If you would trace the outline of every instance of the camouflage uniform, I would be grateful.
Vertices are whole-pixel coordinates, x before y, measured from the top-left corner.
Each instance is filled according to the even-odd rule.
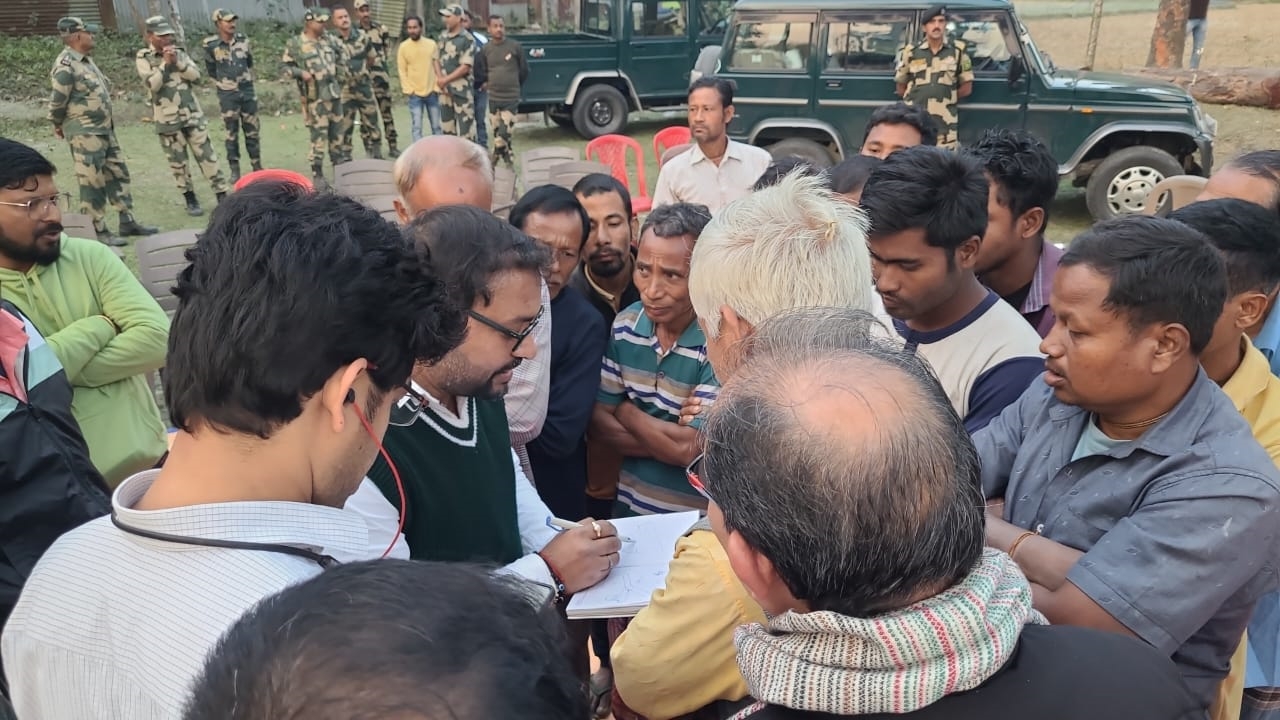
[[[166,64],[163,55],[149,47],[138,52],[135,57],[135,68],[147,89],[151,99],[153,122],[170,165],[178,189],[185,194],[194,191],[188,167],[188,147],[192,153],[215,193],[225,193],[230,189],[221,169],[207,131],[207,123],[191,85],[201,77],[197,66],[183,50],[176,49],[176,62],[172,65]]]
[[[334,34],[333,41],[341,53],[340,62],[346,63],[347,73],[342,89],[342,106],[343,112],[341,145],[343,157],[348,161],[352,158],[352,139],[357,111],[361,117],[361,135],[366,154],[370,157],[380,158],[382,136],[379,127],[378,109],[370,75],[370,64],[374,62],[377,56],[369,36],[358,28],[353,26],[348,37],[344,39],[340,34]]]
[[[391,35],[385,26],[376,22],[371,22],[369,27],[359,26],[369,38],[376,54],[375,64],[370,69],[370,77],[382,121],[389,150],[392,155],[398,154],[398,138],[393,116],[392,94],[387,62],[390,53]],[[355,7],[361,7],[358,0]]]
[[[464,75],[448,84],[440,93],[441,124],[444,133],[456,135],[476,142],[476,123],[473,86],[469,75]],[[446,33],[440,37],[437,51],[442,72],[446,77],[463,65],[474,66],[474,40],[466,30],[460,29],[456,35],[451,36]]]
[[[895,75],[895,83],[907,85],[903,101],[921,108],[932,117],[939,130],[937,146],[952,149],[958,147],[958,118],[957,107],[959,86],[974,79],[970,57],[964,50],[963,42],[946,40],[936,55],[930,48],[927,40],[916,45],[905,48],[899,60]]]
[[[321,174],[326,143],[331,162],[335,165],[343,162],[341,151],[341,133],[342,127],[340,70],[345,78],[345,68],[340,66],[337,48],[326,35],[313,39],[304,33],[288,41],[282,59],[285,73],[296,81],[302,94],[305,121],[310,131],[309,158],[314,174]],[[303,72],[310,72],[313,77],[308,82],[302,79]]]
[[[206,70],[216,86],[222,119],[226,128],[225,146],[227,159],[234,177],[239,175],[239,131],[243,127],[245,148],[255,170],[260,168],[260,125],[253,74],[253,58],[249,40],[244,34],[236,32],[229,44],[216,34],[203,40]]]
[[[487,60],[488,70],[488,90],[490,97],[488,116],[493,132],[494,141],[491,160],[495,167],[501,162],[513,168],[514,162],[512,139],[521,95],[521,88],[528,75],[528,67],[522,46],[516,41],[506,37],[501,41],[490,40],[481,51]]]
[[[49,105],[48,119],[61,130],[69,144],[79,187],[80,211],[91,216],[96,231],[102,236],[109,235],[105,222],[106,207],[108,202],[124,217],[130,216],[132,205],[129,172],[115,136],[108,81],[90,57],[66,47],[56,58],[50,73],[52,88]]]

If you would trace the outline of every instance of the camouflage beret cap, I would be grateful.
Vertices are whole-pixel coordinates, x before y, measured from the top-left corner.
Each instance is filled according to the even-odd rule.
[[[328,22],[330,19],[330,14],[327,10],[321,9],[313,9],[305,12],[303,17],[304,21]]]
[[[162,16],[153,16],[146,19],[145,23],[147,32],[152,33],[158,36],[174,35],[175,31],[167,19]]]
[[[465,11],[461,5],[457,4],[451,4],[442,8],[438,11],[440,15],[446,17],[451,16],[460,17],[464,16]]]
[[[60,34],[65,35],[69,35],[78,32],[87,32],[94,33],[98,32],[100,28],[95,24],[85,23],[81,18],[68,16],[59,19],[57,23],[57,28]]]
[[[234,21],[238,19],[238,15],[231,11],[220,8],[212,12],[212,18],[214,22],[225,21]]]
[[[355,0],[353,5],[355,9],[359,9],[369,7],[369,0]]]

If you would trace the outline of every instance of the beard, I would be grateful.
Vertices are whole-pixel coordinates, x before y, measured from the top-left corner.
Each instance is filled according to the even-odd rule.
[[[33,263],[44,266],[50,265],[58,260],[60,256],[61,244],[60,238],[56,240],[48,247],[41,247],[40,239],[49,234],[56,232],[60,234],[63,230],[61,223],[41,223],[34,232],[31,242],[21,243],[12,239],[0,229],[0,253],[10,259],[19,263]]]
[[[498,370],[479,378],[473,365],[467,364],[462,356],[451,353],[438,366],[444,379],[441,390],[456,397],[473,397],[480,400],[497,400],[506,396],[509,386],[509,382],[500,386],[495,385],[495,378],[504,373],[514,371],[523,361],[519,358],[513,358],[511,362]],[[532,337],[525,341],[532,342]]]
[[[608,278],[614,277],[626,268],[626,258],[623,254],[610,251],[605,253],[597,252],[588,257],[588,266],[594,276]]]

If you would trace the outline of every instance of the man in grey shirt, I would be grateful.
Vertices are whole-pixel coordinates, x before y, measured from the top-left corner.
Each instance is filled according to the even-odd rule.
[[[1053,623],[1093,627],[1136,636],[1172,657],[1194,695],[1207,707],[1211,704],[1259,596],[1276,587],[1275,546],[1280,527],[1280,474],[1234,406],[1200,368],[1198,360],[1226,300],[1226,277],[1222,261],[1201,233],[1171,220],[1130,216],[1098,224],[1072,242],[1055,278],[1050,304],[1058,320],[1041,346],[1047,355],[1045,377],[973,438],[982,462],[982,483],[989,502],[987,544],[1010,553],[1032,583],[1035,604]]]

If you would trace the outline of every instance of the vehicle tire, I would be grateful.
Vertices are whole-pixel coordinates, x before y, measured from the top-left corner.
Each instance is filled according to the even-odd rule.
[[[1121,149],[1102,160],[1089,177],[1086,187],[1086,203],[1092,217],[1096,220],[1104,220],[1126,214],[1141,213],[1152,188],[1165,178],[1184,173],[1181,164],[1169,153],[1161,149],[1148,146],[1136,146]]]
[[[629,111],[628,101],[621,92],[611,85],[597,84],[587,88],[576,97],[572,109],[573,126],[581,136],[589,140],[604,135],[621,133],[627,126]]]
[[[766,148],[775,160],[790,156],[798,157],[816,168],[825,169],[835,164],[835,159],[827,148],[814,141],[800,138],[788,138],[771,145]]]

